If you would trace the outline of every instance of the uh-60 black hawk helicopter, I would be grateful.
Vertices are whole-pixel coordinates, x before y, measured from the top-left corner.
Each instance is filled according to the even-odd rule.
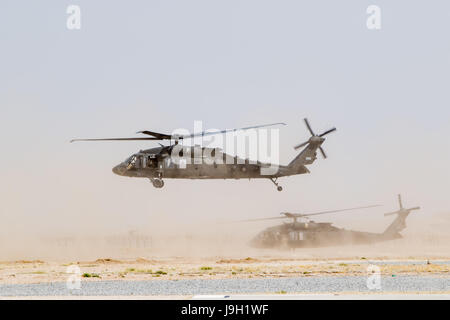
[[[239,222],[246,222],[290,218],[292,222],[267,228],[255,236],[250,242],[250,246],[258,248],[295,248],[318,247],[363,244],[368,244],[402,238],[400,233],[406,226],[406,219],[411,211],[420,209],[420,207],[404,208],[402,204],[401,196],[398,195],[400,209],[394,212],[386,213],[385,216],[393,215],[397,215],[393,222],[389,225],[383,233],[376,233],[348,230],[341,228],[334,227],[332,223],[324,222],[314,222],[308,218],[317,215],[348,211],[365,208],[378,207],[378,205],[346,209],[325,211],[312,213],[295,213],[281,212],[282,216],[269,218],[245,220]]]
[[[81,141],[138,141],[147,140],[156,141],[169,140],[171,144],[140,151],[134,154],[112,169],[114,173],[121,176],[149,178],[155,188],[161,188],[165,185],[163,179],[169,178],[174,179],[251,179],[262,178],[271,179],[278,191],[282,191],[282,187],[278,184],[277,179],[281,177],[309,173],[306,165],[312,164],[316,159],[317,149],[325,159],[327,157],[321,146],[325,140],[324,136],[336,130],[336,128],[330,129],[318,135],[314,133],[306,117],[304,121],[311,136],[308,140],[295,146],[295,150],[305,147],[288,165],[278,165],[234,157],[227,154],[217,148],[210,148],[198,146],[182,146],[179,141],[197,137],[265,127],[277,125],[286,125],[282,123],[276,123],[265,125],[261,125],[237,129],[224,130],[216,132],[204,132],[186,135],[168,134],[149,131],[138,131],[148,137],[92,139],[74,139],[70,142]],[[195,159],[196,155],[200,155],[199,159]]]

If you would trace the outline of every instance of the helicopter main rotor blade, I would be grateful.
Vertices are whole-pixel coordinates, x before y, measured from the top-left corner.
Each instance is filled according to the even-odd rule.
[[[171,139],[171,135],[155,132],[150,131],[146,130],[142,131],[138,131],[137,133],[139,133],[153,136],[161,140],[167,139]]]
[[[92,139],[74,139],[70,140],[70,143],[74,142],[83,141],[127,141],[146,140],[161,140],[157,138],[152,138],[148,137],[150,138],[110,138]]]
[[[363,209],[377,207],[382,206],[380,205],[369,205],[371,206],[366,206],[349,208],[336,210],[323,211],[319,212],[309,213],[301,214],[303,213],[291,213],[289,214],[298,217],[302,217],[318,215],[330,213],[335,213],[339,212],[350,211],[359,209]]]
[[[141,138],[112,138],[90,139],[73,139],[69,142],[84,141],[127,141],[150,140],[157,140],[186,139],[201,136],[220,134],[235,131],[253,129],[272,126],[279,125],[287,125],[284,123],[273,123],[271,124],[259,125],[236,129],[230,129],[214,132],[205,132],[197,133],[189,135],[171,135],[150,131],[146,130],[137,132],[138,133],[152,136],[153,137]]]
[[[299,218],[322,214],[331,213],[341,212],[367,208],[378,207],[382,205],[372,205],[370,206],[366,206],[349,208],[336,210],[325,211],[310,213],[300,214],[302,213],[295,213],[283,212],[279,213],[283,216],[264,218],[252,219],[236,221],[237,222],[251,222],[258,221],[273,220],[295,218]]]
[[[210,135],[221,134],[229,132],[252,129],[267,127],[279,125],[287,125],[284,123],[271,123],[273,124],[268,124],[253,126],[235,129],[229,129],[213,132],[207,132],[205,131],[188,135],[181,136],[178,138],[186,139],[201,136],[206,136]]]
[[[277,217],[262,218],[252,219],[244,220],[234,221],[237,222],[253,222],[258,221],[273,220],[284,219],[288,218],[284,216],[281,216]]]

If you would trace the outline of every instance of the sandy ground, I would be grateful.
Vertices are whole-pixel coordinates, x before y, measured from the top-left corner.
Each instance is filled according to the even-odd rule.
[[[368,275],[371,271],[367,269],[370,264],[378,265],[382,275],[427,275],[450,276],[450,259],[443,257],[434,260],[414,259],[370,259],[363,257],[356,259],[322,260],[306,260],[294,258],[275,258],[265,257],[227,258],[212,258],[167,258],[153,259],[143,258],[120,260],[106,258],[89,261],[78,261],[56,262],[39,260],[0,262],[0,284],[17,284],[51,282],[66,281],[73,271],[78,272],[77,268],[69,267],[74,265],[78,267],[83,281],[116,280],[147,280],[212,279],[287,277],[341,276],[346,275]]]

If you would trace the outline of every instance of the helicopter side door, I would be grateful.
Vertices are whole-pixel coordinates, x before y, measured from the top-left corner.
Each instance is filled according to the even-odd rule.
[[[194,158],[194,147],[183,147],[183,149],[180,153],[175,159],[169,156],[161,160],[160,165],[162,165],[162,170],[164,170],[164,176],[172,178],[195,178],[199,176],[200,170],[202,164],[196,164]]]
[[[305,245],[306,235],[304,231],[295,230],[288,232],[288,238],[289,246],[294,247],[301,247]]]
[[[147,157],[146,164],[147,162],[147,167],[151,169],[155,169],[158,168],[158,161],[155,154],[151,154]]]
[[[294,241],[303,241],[305,237],[304,236],[304,232],[302,231],[292,231],[290,232],[289,233],[289,240]]]
[[[150,154],[151,155],[145,154],[139,154],[134,160],[134,167],[138,169],[145,169],[149,168],[156,169],[158,166],[158,162],[155,156],[156,155]]]

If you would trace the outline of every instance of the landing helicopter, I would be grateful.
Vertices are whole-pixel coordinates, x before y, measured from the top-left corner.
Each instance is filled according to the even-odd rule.
[[[316,159],[318,149],[324,158],[328,158],[321,145],[325,140],[324,136],[336,130],[336,128],[330,129],[318,135],[314,133],[306,117],[304,121],[311,136],[308,140],[295,146],[295,150],[305,147],[288,165],[278,165],[234,157],[225,153],[220,148],[210,148],[198,146],[181,146],[178,142],[200,136],[219,134],[240,130],[245,130],[286,124],[278,123],[248,127],[239,129],[224,130],[217,132],[204,132],[187,135],[164,134],[145,130],[137,133],[146,135],[149,137],[121,138],[84,139],[74,139],[69,142],[82,141],[126,141],[147,140],[156,141],[169,140],[172,144],[157,147],[137,152],[112,169],[115,174],[130,177],[149,178],[155,188],[162,188],[164,184],[163,178],[180,179],[247,179],[265,178],[270,180],[276,186],[278,191],[282,191],[282,188],[276,180],[281,177],[308,173],[310,172],[306,166],[312,164]],[[199,159],[195,159],[196,155],[200,155]]]
[[[326,211],[311,213],[294,213],[282,212],[280,217],[246,220],[240,221],[243,222],[292,218],[292,222],[267,228],[255,236],[250,242],[250,246],[257,248],[295,248],[322,247],[343,245],[366,244],[397,239],[402,237],[400,233],[406,226],[405,220],[411,211],[420,209],[420,207],[415,207],[407,209],[403,207],[400,194],[398,198],[400,208],[398,211],[387,213],[384,216],[397,215],[395,219],[386,229],[383,233],[374,233],[348,230],[341,228],[334,227],[332,223],[324,222],[314,222],[308,218],[312,216],[324,214],[341,212],[374,207],[378,205],[337,210]],[[297,220],[304,220],[300,222]]]

